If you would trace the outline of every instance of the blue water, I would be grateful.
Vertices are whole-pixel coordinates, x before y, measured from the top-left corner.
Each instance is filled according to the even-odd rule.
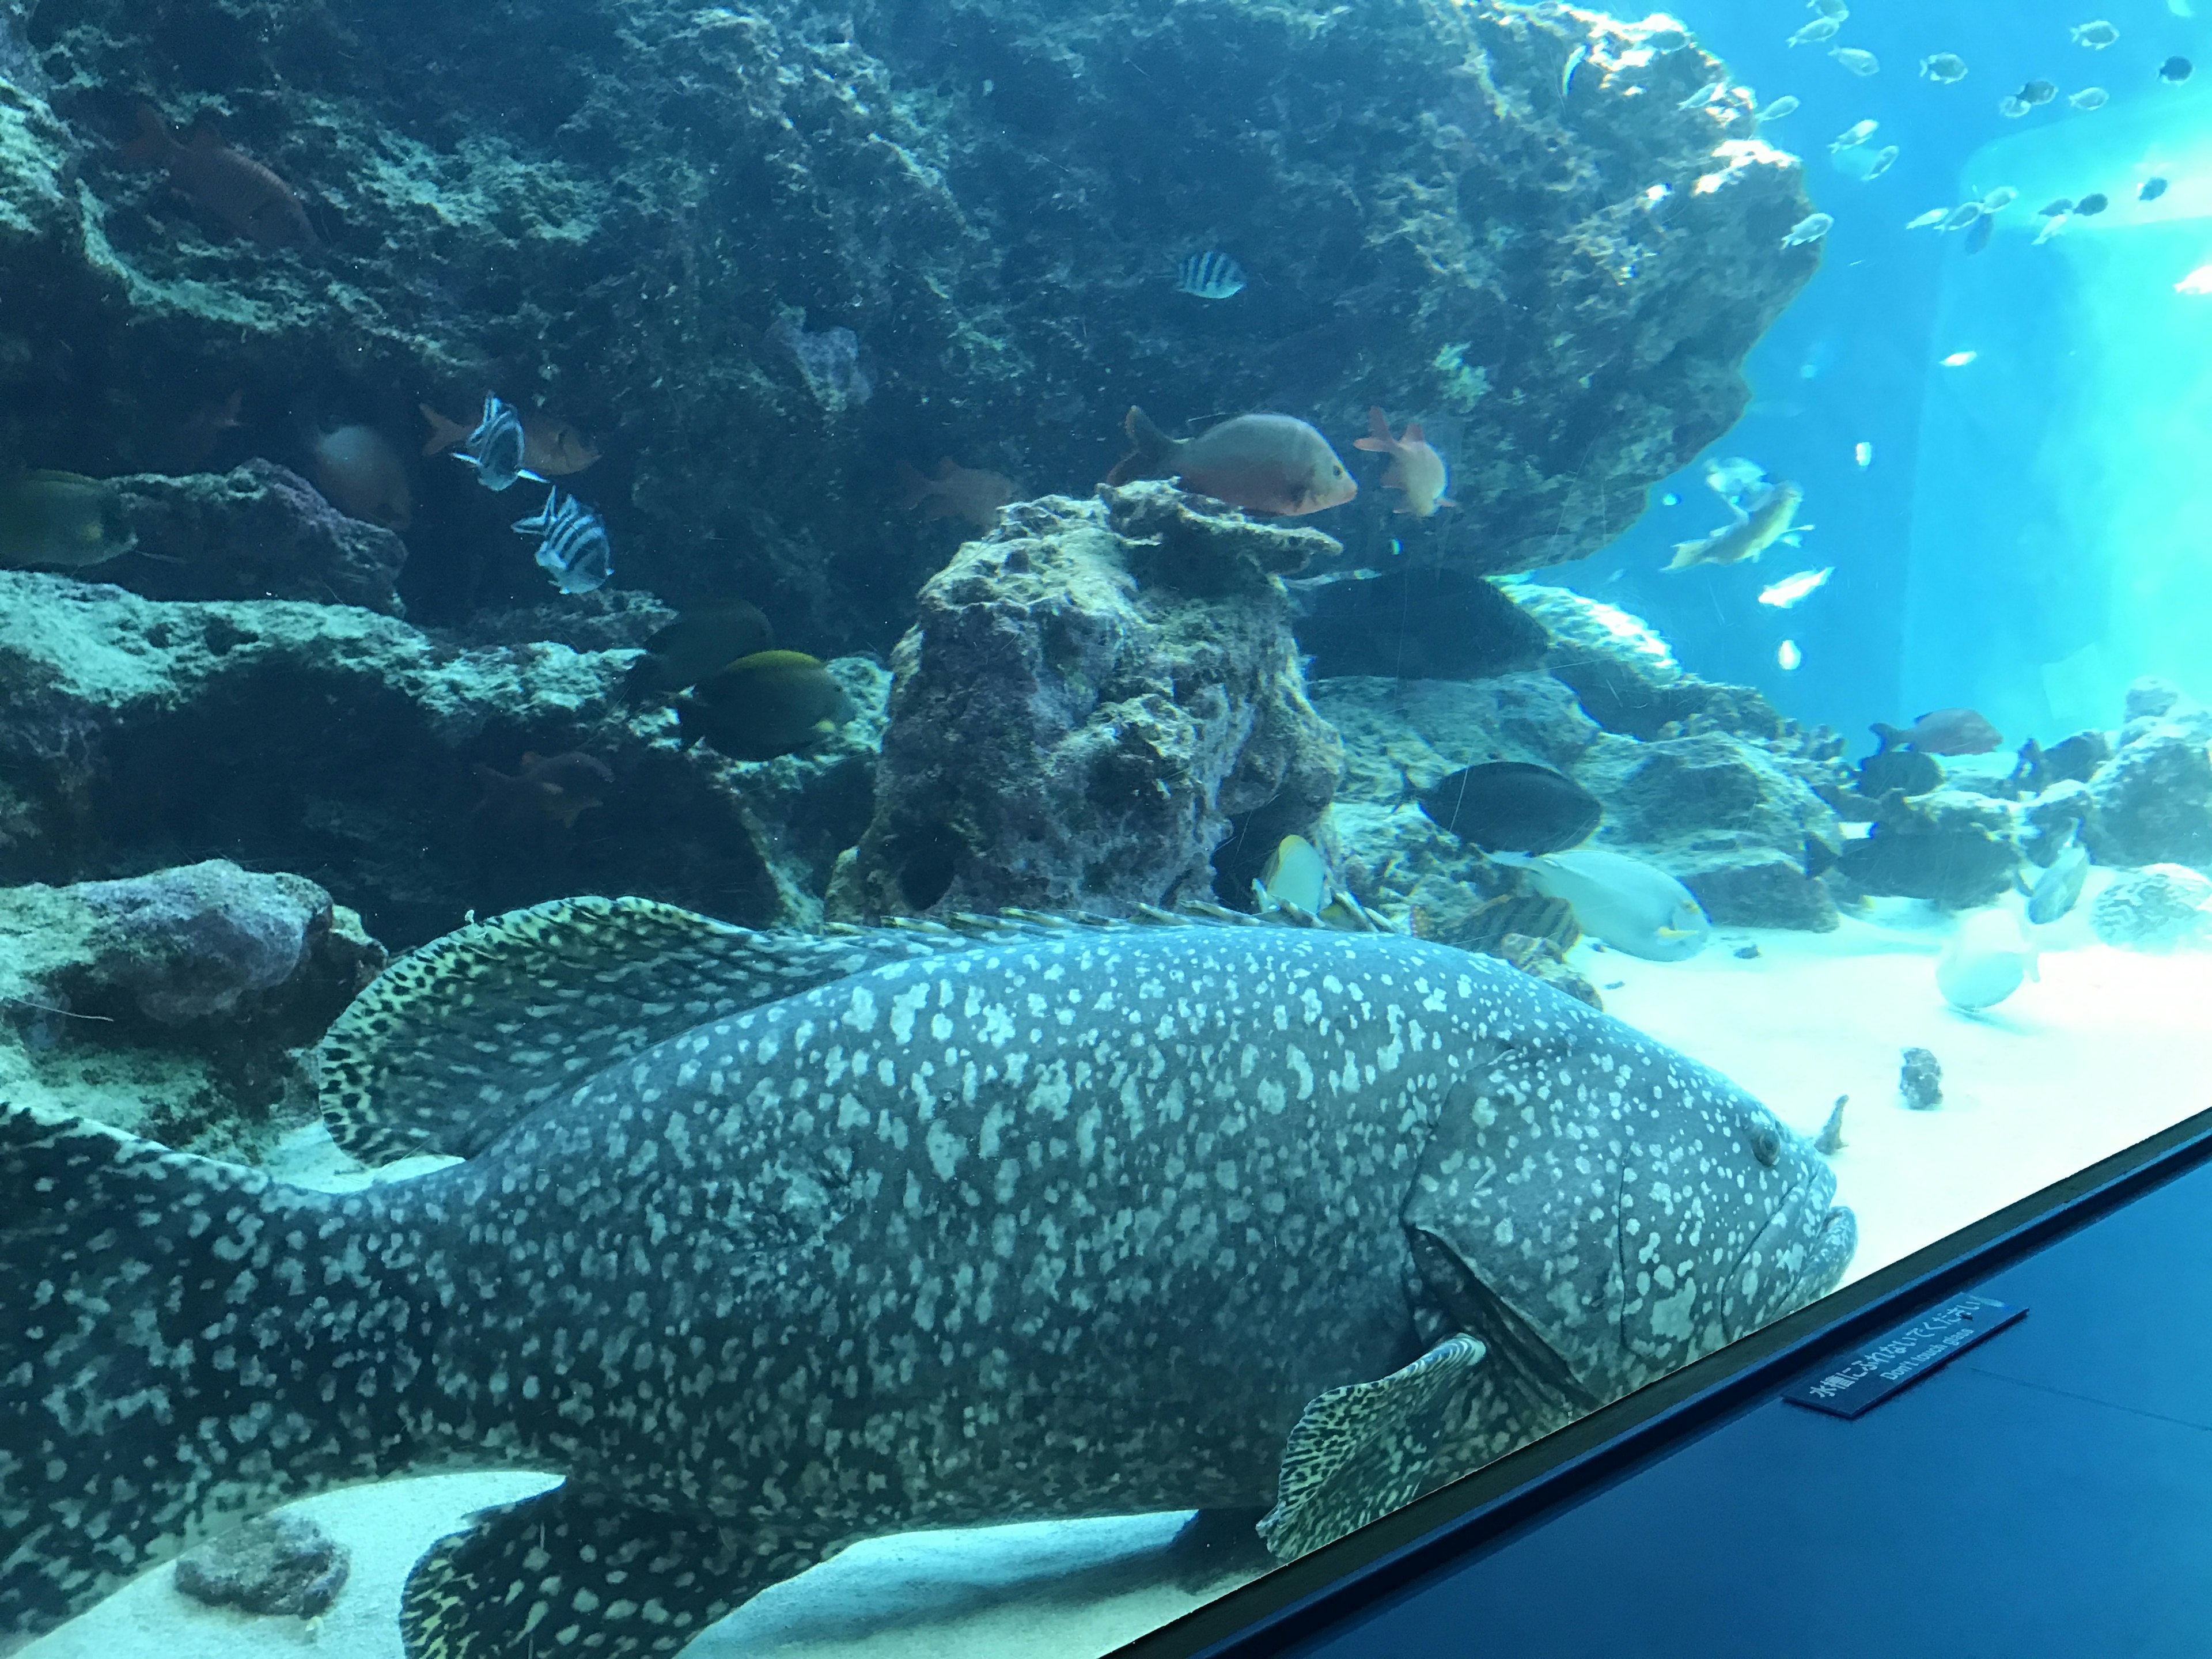
[[[1778,547],[1757,566],[1662,575],[1669,544],[1703,533],[1725,516],[1693,465],[1656,490],[1645,517],[1615,544],[1557,575],[1650,619],[1699,672],[1759,685],[1798,718],[1830,722],[1863,741],[1868,721],[1909,720],[1930,703],[2004,702],[2006,738],[2053,739],[2081,722],[2043,701],[2037,666],[2083,647],[2110,620],[2077,552],[2020,533],[2051,520],[2054,483],[2045,440],[2066,413],[2075,356],[2063,325],[2068,268],[2027,234],[2045,197],[2014,201],[1990,247],[1970,256],[1963,236],[1903,228],[1927,208],[1952,205],[2007,181],[1961,175],[1975,150],[1990,141],[2043,128],[2090,155],[2119,123],[2166,112],[2178,131],[2203,119],[2208,76],[2172,86],[2156,70],[2170,54],[2197,58],[2207,49],[2203,20],[2175,17],[2160,0],[2039,1],[2000,10],[1957,1],[1857,3],[1834,41],[1790,49],[1784,40],[1812,11],[1719,2],[1680,8],[1682,18],[1761,102],[1795,94],[1802,106],[1759,136],[1803,157],[1814,204],[1834,217],[1820,271],[1750,355],[1751,408],[1708,454],[1748,457],[1804,486],[1802,556]],[[1948,285],[1972,284],[1973,316],[2014,349],[1952,371],[1939,364],[1956,343],[1940,336]],[[1866,117],[1881,123],[1870,146],[1899,145],[1898,162],[1871,184],[1847,178],[1830,163],[1828,142]],[[1917,659],[1906,658],[1908,591],[1915,562],[1963,565],[1961,575],[1936,583],[1942,615],[1923,620]],[[1758,605],[1758,590],[1781,574],[1827,565],[1836,572],[1826,589],[1788,612]],[[2061,98],[2015,122],[1998,114],[1998,100],[2039,76],[2058,82]],[[2084,167],[2112,200],[2100,228],[2125,222],[2136,205],[2125,179]],[[1964,528],[1915,529],[1928,500],[1971,499]],[[1967,78],[1942,86],[1918,75],[1919,59],[1941,51],[1966,58]],[[2074,44],[2068,30],[2095,16],[2115,22],[2122,38],[2100,52]],[[1836,44],[1873,51],[1881,72],[1856,77],[1826,54]],[[2069,109],[2063,94],[2094,83],[2111,91],[2112,103],[2093,112]],[[1802,666],[1785,672],[1776,654],[1786,637],[1802,651]],[[2108,489],[2160,489],[2155,477],[2112,480]],[[1856,463],[1858,443],[1872,445],[1872,465]],[[2114,676],[2161,665],[2115,663]],[[2014,380],[1990,396],[1991,376]]]

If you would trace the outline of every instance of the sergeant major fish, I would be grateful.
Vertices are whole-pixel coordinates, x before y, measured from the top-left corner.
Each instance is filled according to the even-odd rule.
[[[516,532],[539,539],[534,562],[550,573],[558,591],[569,595],[599,589],[611,575],[611,541],[599,516],[573,496],[563,497],[550,489],[538,514],[514,523]]]
[[[502,492],[529,473],[526,429],[518,413],[495,395],[487,395],[479,424],[466,435],[467,450],[455,452],[455,459],[473,466],[484,487]],[[443,433],[434,428],[431,443],[443,447]],[[422,406],[425,415],[431,413],[427,405]]]
[[[1404,936],[1221,925],[880,930],[814,939],[755,935],[644,901],[565,901],[476,927],[388,969],[324,1042],[325,1105],[342,1144],[372,1158],[438,1148],[468,1161],[352,1194],[318,1194],[33,1106],[0,1109],[0,1636],[40,1632],[236,1516],[332,1486],[435,1468],[526,1467],[562,1473],[558,1488],[478,1515],[414,1565],[401,1611],[410,1654],[507,1655],[672,1653],[727,1610],[855,1538],[903,1530],[1204,1506],[1268,1510],[1259,1532],[1277,1557],[1291,1558],[1820,1295],[1844,1272],[1856,1230],[1818,1153],[1733,1083],[1502,963]]]
[[[581,471],[595,463],[600,455],[595,446],[567,421],[540,412],[511,411],[522,433],[520,461],[513,474],[542,482]],[[417,405],[430,430],[422,449],[426,457],[469,445],[465,459],[483,456],[487,422],[495,418],[495,404],[501,410],[509,407],[495,398],[488,398],[486,417],[473,432],[447,417],[425,402]]]

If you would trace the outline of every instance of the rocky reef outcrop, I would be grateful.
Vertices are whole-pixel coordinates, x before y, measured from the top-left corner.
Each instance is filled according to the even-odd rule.
[[[679,746],[671,711],[624,702],[621,684],[632,652],[544,642],[466,647],[358,608],[283,601],[159,602],[58,577],[0,571],[0,882],[64,884],[221,857],[305,876],[360,912],[374,935],[401,949],[453,928],[471,908],[489,912],[581,891],[643,893],[750,925],[816,921],[836,858],[866,825],[887,675],[861,658],[833,663],[856,712],[835,738],[811,753],[750,765]],[[601,799],[570,818],[518,807],[481,769],[511,777],[531,753],[588,755],[607,771]],[[666,611],[633,605],[601,611],[598,631],[641,637]]]
[[[290,599],[355,605],[391,615],[401,611],[395,586],[408,554],[404,542],[393,531],[349,517],[329,504],[307,480],[275,464],[251,459],[224,474],[137,474],[116,480],[122,523],[132,538],[132,550],[94,572],[102,580],[156,599]]]
[[[1139,484],[1084,500],[1053,496],[1012,507],[1000,530],[968,544],[921,592],[919,620],[897,648],[872,821],[836,883],[835,908],[852,915],[1016,907],[1114,911],[1212,896],[1219,863],[1225,890],[1238,891],[1282,835],[1310,831],[1330,800],[1344,757],[1339,741],[1304,698],[1280,575],[1336,547],[1318,532],[1220,515],[1165,484]]]
[[[384,949],[319,885],[295,876],[254,872],[216,859],[125,879],[0,890],[0,1082],[12,1099],[52,1101],[170,1142],[250,1156],[282,1112],[305,1113],[314,1097],[302,1054],[385,960]]]
[[[1606,815],[1591,844],[1631,853],[1666,868],[1691,889],[1720,924],[1832,929],[1838,921],[1832,893],[1807,871],[1806,844],[1836,836],[1833,813],[1796,771],[1796,755],[1718,730],[1643,741],[1607,731],[1587,713],[1571,686],[1549,672],[1527,672],[1468,682],[1345,678],[1316,682],[1310,691],[1316,708],[1343,733],[1350,758],[1332,817],[1348,855],[1347,878],[1357,896],[1375,908],[1418,912],[1422,927],[1448,938],[1471,908],[1505,890],[1511,878],[1432,823],[1415,803],[1419,792],[1462,766],[1493,760],[1532,762],[1567,774],[1603,802]]]
[[[1747,401],[1739,362],[1820,258],[1782,236],[1808,209],[1799,163],[1755,138],[1743,88],[1693,100],[1724,68],[1663,17],[1633,25],[1564,6],[1403,0],[1322,9],[1267,0],[959,0],[720,8],[672,0],[575,0],[556,27],[511,2],[423,9],[349,0],[46,0],[32,12],[0,118],[0,461],[87,472],[223,471],[254,455],[302,471],[317,430],[373,425],[413,471],[403,597],[428,623],[542,590],[513,507],[447,459],[418,457],[419,399],[466,423],[487,390],[574,423],[602,454],[572,482],[611,526],[618,580],[683,601],[736,591],[769,608],[782,638],[820,653],[893,642],[952,536],[898,513],[894,465],[948,456],[1010,476],[1026,495],[1088,489],[1114,459],[1128,403],[1171,423],[1258,406],[1307,415],[1346,446],[1375,403],[1426,420],[1458,463],[1460,512],[1414,527],[1372,486],[1335,524],[1355,561],[1418,532],[1446,560],[1478,570],[1525,569],[1586,554],[1635,518],[1647,488],[1727,428]],[[180,137],[196,123],[283,180],[289,195],[256,240],[185,173],[129,152],[144,102]],[[1232,254],[1253,281],[1220,302],[1176,290],[1180,262],[1211,249]]]

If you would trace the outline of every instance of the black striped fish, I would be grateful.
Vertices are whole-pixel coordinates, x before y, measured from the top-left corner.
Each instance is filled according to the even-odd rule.
[[[535,562],[552,574],[556,588],[565,595],[588,592],[602,586],[611,575],[611,545],[602,520],[573,496],[562,497],[557,489],[550,489],[538,514],[514,523],[514,531],[539,539]]]

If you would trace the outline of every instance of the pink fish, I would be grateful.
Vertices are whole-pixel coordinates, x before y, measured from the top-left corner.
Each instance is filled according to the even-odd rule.
[[[1132,406],[1124,422],[1133,447],[1105,480],[1113,486],[1146,477],[1176,477],[1187,489],[1263,515],[1297,516],[1310,514],[1352,500],[1358,486],[1320,432],[1303,420],[1274,413],[1238,416],[1188,440],[1174,440],[1161,431],[1139,408]]]
[[[1370,434],[1353,441],[1355,448],[1389,454],[1392,458],[1382,481],[1385,487],[1401,489],[1406,497],[1396,511],[1420,518],[1431,516],[1438,507],[1456,507],[1444,494],[1449,486],[1448,468],[1442,456],[1425,441],[1421,423],[1408,422],[1401,437],[1393,438],[1385,411],[1381,407],[1370,407]]]

